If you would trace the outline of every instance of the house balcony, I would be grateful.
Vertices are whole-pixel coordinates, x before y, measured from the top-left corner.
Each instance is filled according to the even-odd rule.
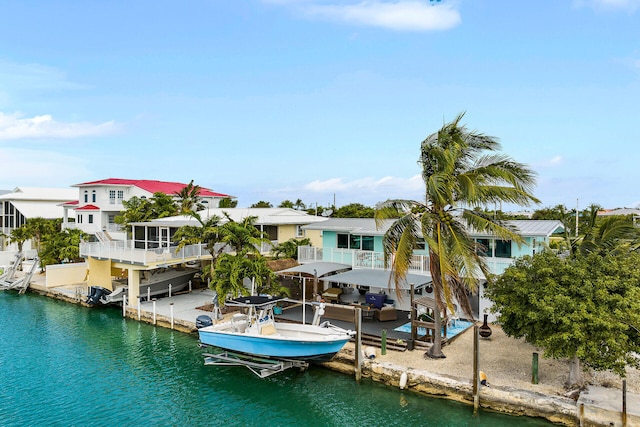
[[[178,250],[177,247],[160,247],[152,249],[140,249],[133,247],[133,242],[129,241],[112,241],[110,242],[88,242],[80,243],[80,256],[86,258],[90,257],[100,259],[109,259],[115,262],[119,262],[127,264],[143,265],[158,264],[174,264],[204,258],[210,255],[204,244],[198,244],[185,246]]]
[[[351,265],[353,269],[385,269],[384,254],[380,252],[367,251],[350,249],[326,248],[320,248],[308,246],[302,246],[298,248],[298,262],[302,264],[306,263],[323,261],[347,264]],[[508,258],[484,257],[485,261],[490,272],[494,274],[502,274],[506,268],[514,262],[514,259]],[[409,273],[420,274],[429,273],[429,256],[414,254],[409,265]]]

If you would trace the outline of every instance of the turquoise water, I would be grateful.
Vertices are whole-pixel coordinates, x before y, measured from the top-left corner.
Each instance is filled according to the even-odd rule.
[[[356,383],[353,378],[317,367],[311,367],[307,372],[291,371],[261,380],[245,368],[204,366],[203,359],[196,337],[122,318],[119,309],[99,308],[89,309],[30,294],[20,296],[14,293],[0,292],[0,321],[3,327],[0,336],[0,426],[216,426],[546,426],[550,424],[541,420],[482,412],[475,418],[469,406],[421,396],[367,381]]]

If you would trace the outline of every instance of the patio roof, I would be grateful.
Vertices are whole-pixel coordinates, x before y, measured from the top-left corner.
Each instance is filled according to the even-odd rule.
[[[322,277],[328,274],[351,269],[351,265],[331,262],[317,262],[313,263],[304,264],[276,272],[277,274],[284,275],[294,275],[298,273],[304,274],[312,276],[317,272],[318,277]],[[332,280],[336,276],[331,276]]]
[[[380,288],[397,289],[393,281],[390,270],[356,269],[341,273],[326,278],[333,282],[345,284],[367,286]],[[400,289],[410,289],[410,284],[414,284],[416,289],[433,281],[430,275],[425,275],[410,273],[406,275],[406,282],[398,284]]]

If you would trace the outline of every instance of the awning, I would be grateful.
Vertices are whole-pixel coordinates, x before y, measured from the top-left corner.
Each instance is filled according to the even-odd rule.
[[[396,289],[396,283],[390,282],[391,274],[390,270],[356,269],[324,278],[327,280],[338,283],[373,287],[387,289]],[[423,275],[410,273],[406,275],[406,282],[400,284],[399,289],[409,289],[412,283],[416,289],[429,283],[433,280],[430,275]]]
[[[278,275],[292,275],[305,274],[311,276],[318,275],[318,277],[322,277],[328,274],[332,273],[345,271],[351,269],[351,265],[347,264],[328,262],[317,262],[313,263],[304,264],[294,267],[276,272]]]
[[[11,204],[27,219],[38,217],[49,219],[62,218],[64,214],[64,209],[53,202],[27,201],[10,201]]]

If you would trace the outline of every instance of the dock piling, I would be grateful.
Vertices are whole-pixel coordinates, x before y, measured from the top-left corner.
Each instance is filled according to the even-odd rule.
[[[123,317],[126,317],[127,298],[127,296],[125,295],[123,295],[122,312]]]
[[[173,331],[174,327],[174,302],[170,303],[170,316],[171,328]]]
[[[386,355],[387,339],[387,331],[386,329],[382,329],[381,334],[381,355]]]
[[[156,300],[154,297],[153,302],[153,324],[155,325],[157,324],[156,309]]]
[[[355,377],[356,381],[360,381],[362,374],[362,342],[361,329],[362,313],[362,309],[358,307],[355,311],[356,342],[355,345]]]
[[[141,319],[141,299],[139,295],[137,298],[137,303],[138,321],[142,320]]]
[[[172,296],[172,285],[173,284],[169,283],[168,288],[168,297],[171,298]]]

